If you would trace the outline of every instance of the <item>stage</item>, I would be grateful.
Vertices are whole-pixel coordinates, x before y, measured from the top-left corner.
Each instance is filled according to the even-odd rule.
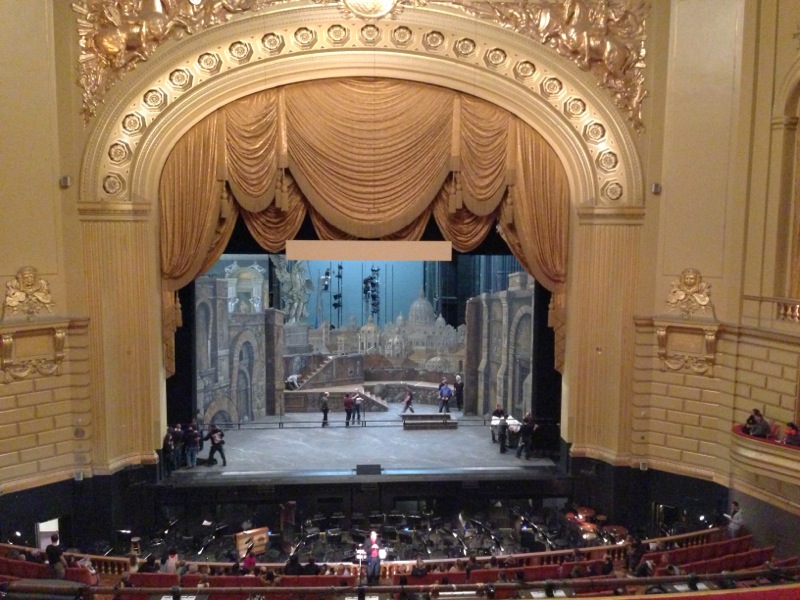
[[[208,455],[209,445],[207,441],[199,457],[203,462],[193,469],[182,468],[160,484],[175,487],[213,487],[217,486],[379,483],[466,481],[550,480],[563,477],[551,455],[516,458],[515,449],[510,448],[504,455],[499,452],[499,444],[493,443],[488,421],[482,417],[464,416],[457,410],[451,411],[451,419],[457,422],[457,428],[445,429],[404,430],[401,414],[402,404],[390,404],[388,412],[371,412],[362,416],[362,422],[345,426],[344,412],[329,412],[329,426],[321,427],[322,413],[287,414],[281,417],[269,417],[225,432],[227,466],[206,466],[204,460]],[[419,404],[414,407],[417,414],[438,415],[436,406]],[[368,474],[359,474],[359,465],[369,465]]]

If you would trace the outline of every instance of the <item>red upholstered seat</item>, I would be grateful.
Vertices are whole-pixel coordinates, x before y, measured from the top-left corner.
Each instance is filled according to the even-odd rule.
[[[129,581],[132,587],[167,588],[179,585],[179,577],[177,574],[161,573],[143,573],[137,572],[130,574]]]
[[[83,567],[67,567],[65,574],[65,579],[71,581],[87,585],[96,585],[99,583],[99,579],[96,574]]]

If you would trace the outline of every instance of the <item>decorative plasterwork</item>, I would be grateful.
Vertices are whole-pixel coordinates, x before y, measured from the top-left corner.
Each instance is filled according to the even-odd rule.
[[[337,6],[345,20],[359,19],[362,41],[378,43],[380,30],[372,21],[386,17],[398,17],[405,7],[423,8],[449,8],[517,33],[551,48],[583,70],[592,73],[627,116],[636,129],[642,129],[641,105],[648,92],[643,88],[645,61],[645,23],[649,7],[648,0],[519,0],[515,1],[455,0],[312,0],[315,4]],[[127,72],[149,58],[165,42],[199,32],[237,18],[241,18],[293,2],[289,0],[163,1],[135,2],[115,0],[80,0],[71,6],[79,14],[78,29],[81,52],[79,60],[79,83],[83,89],[83,114],[87,120],[94,116],[109,89]],[[233,59],[242,62],[252,58],[252,46],[237,44],[226,49]],[[499,50],[487,55],[489,62],[502,62],[503,52]],[[471,44],[465,39],[460,45],[461,52],[470,53]],[[218,56],[209,53],[204,62],[209,66]],[[432,31],[427,37],[432,42],[441,36]],[[395,41],[407,39],[401,30]]]
[[[667,311],[680,314],[680,320],[670,315],[654,320],[658,346],[658,354],[663,370],[677,371],[687,369],[694,373],[712,376],[715,361],[717,334],[719,329],[719,324],[714,318],[714,309],[709,295],[710,286],[703,281],[701,273],[697,269],[687,268],[682,271],[680,277],[671,283],[671,289],[666,300]]]
[[[17,325],[0,325],[0,372],[5,383],[26,379],[37,374],[41,376],[52,376],[60,374],[60,367],[64,359],[64,348],[69,321],[51,321],[38,323],[21,323]]]
[[[81,213],[85,218],[102,218],[102,205],[118,207],[134,202],[133,169],[153,159],[140,156],[143,148],[155,143],[150,133],[155,125],[175,120],[179,103],[196,111],[207,104],[207,97],[224,95],[229,99],[282,83],[328,76],[394,76],[444,85],[464,89],[495,103],[503,95],[514,98],[513,103],[538,116],[530,121],[555,147],[570,172],[580,173],[581,186],[573,186],[573,197],[578,204],[616,212],[642,205],[641,170],[630,133],[607,98],[555,55],[539,45],[521,44],[518,36],[490,25],[476,26],[475,22],[453,12],[425,14],[404,12],[402,18],[377,20],[369,23],[343,20],[339,11],[307,7],[294,13],[290,8],[253,20],[242,20],[204,33],[160,53],[137,73],[135,85],[120,93],[100,120],[86,151]]]
[[[19,316],[28,320],[33,320],[40,312],[45,311],[52,313],[54,304],[49,288],[49,283],[44,279],[40,277],[37,268],[26,266],[19,269],[14,279],[6,282],[6,292],[3,307],[3,320]]]

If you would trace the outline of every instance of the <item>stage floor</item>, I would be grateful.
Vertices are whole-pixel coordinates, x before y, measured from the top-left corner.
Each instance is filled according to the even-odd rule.
[[[389,412],[371,412],[366,415],[364,426],[354,425],[344,427],[344,412],[329,412],[329,427],[321,427],[321,413],[305,413],[265,418],[237,429],[225,431],[227,466],[199,464],[195,469],[182,468],[161,483],[168,486],[222,486],[266,483],[271,484],[433,481],[551,479],[565,476],[550,458],[516,458],[514,448],[501,455],[498,444],[493,444],[488,423],[483,417],[464,416],[457,410],[451,411],[451,419],[458,421],[457,429],[423,430],[403,430],[401,414],[402,404],[389,404]],[[380,465],[381,474],[356,475],[357,465]],[[437,413],[437,406],[419,404],[414,406],[416,413]],[[201,461],[208,456],[209,446],[207,441],[199,457]]]

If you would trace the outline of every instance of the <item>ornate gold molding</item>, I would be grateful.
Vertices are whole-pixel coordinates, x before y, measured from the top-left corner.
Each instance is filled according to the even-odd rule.
[[[43,376],[60,376],[60,368],[65,356],[64,349],[69,320],[34,323],[21,323],[17,325],[0,325],[0,367],[5,383],[26,379],[35,374]]]
[[[317,5],[338,7],[345,18],[367,21],[398,16],[405,7],[422,8],[435,5],[452,8],[475,18],[515,32],[550,48],[582,69],[593,74],[638,131],[642,128],[641,105],[648,92],[643,88],[645,61],[645,26],[650,3],[646,0],[527,0],[486,2],[482,0],[313,0]],[[181,38],[247,15],[290,2],[295,0],[195,0],[183,2],[172,0],[80,0],[71,6],[78,15],[78,30],[81,53],[79,59],[79,83],[83,90],[82,114],[87,121],[94,116],[105,95],[124,74],[150,58],[162,43]],[[233,56],[244,62],[253,49],[243,44],[230,50]],[[122,159],[124,148],[118,148],[118,153]],[[157,103],[155,95],[150,102]]]
[[[3,306],[3,320],[18,315],[32,321],[43,309],[52,314],[54,304],[49,288],[49,283],[44,279],[40,277],[37,269],[30,266],[24,266],[18,270],[15,279],[6,282],[6,293]]]

